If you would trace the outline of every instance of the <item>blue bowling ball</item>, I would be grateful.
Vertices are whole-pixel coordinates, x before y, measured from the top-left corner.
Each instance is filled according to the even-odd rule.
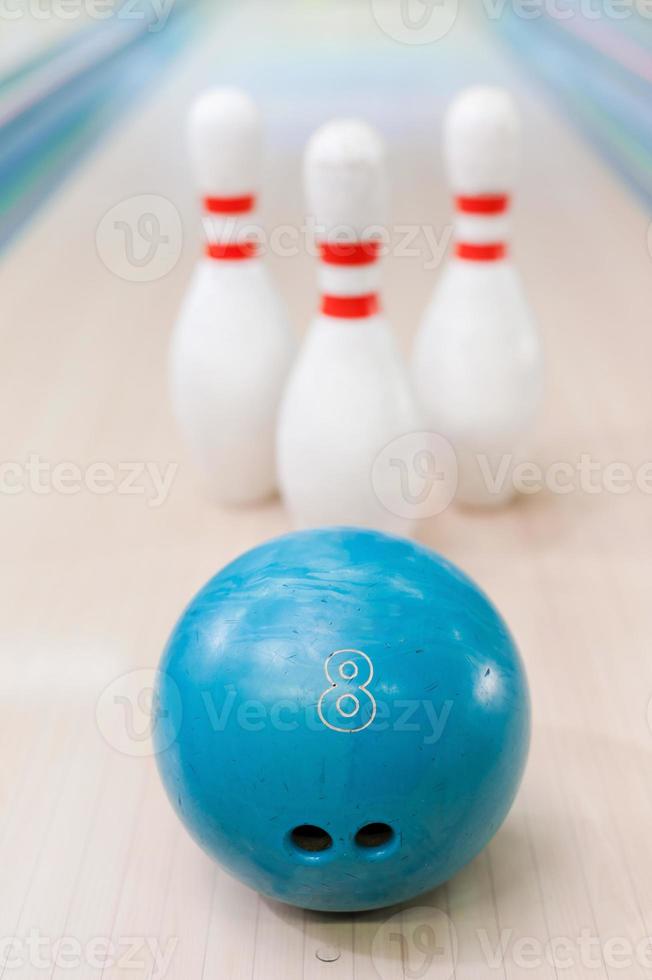
[[[460,570],[424,546],[369,530],[334,528],[290,534],[249,551],[213,577],[186,608],[173,632],[161,662],[154,733],[160,772],[172,805],[196,841],[232,874],[267,896],[308,909],[342,911],[371,909],[405,901],[449,879],[488,843],[506,816],[519,785],[529,747],[530,707],[524,667],[504,621],[483,593]]]

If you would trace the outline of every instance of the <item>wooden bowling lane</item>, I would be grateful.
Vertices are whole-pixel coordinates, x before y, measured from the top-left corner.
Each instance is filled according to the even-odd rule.
[[[651,261],[647,243],[649,215],[498,43],[487,26],[464,15],[436,54],[398,44],[379,31],[366,4],[242,2],[212,12],[204,33],[77,168],[2,258],[0,396],[4,461],[20,461],[24,488],[0,497],[2,700],[0,754],[0,937],[13,938],[14,965],[0,966],[0,977],[125,977],[390,980],[454,977],[645,977],[651,975],[652,855],[648,839],[652,813],[652,660],[649,653],[650,495],[640,491],[537,493],[499,514],[467,514],[451,508],[426,524],[421,538],[474,575],[503,611],[524,653],[532,686],[535,725],[531,762],[514,810],[493,843],[451,883],[402,909],[336,918],[284,908],[259,897],[216,869],[189,839],[169,809],[147,748],[147,712],[113,698],[134,689],[117,678],[153,668],[180,608],[213,571],[240,552],[289,527],[279,502],[227,513],[204,499],[175,433],[166,399],[166,353],[173,317],[200,246],[198,215],[181,139],[187,102],[203,84],[232,79],[261,99],[270,125],[269,187],[264,214],[270,226],[301,221],[299,152],[310,129],[342,109],[365,114],[382,129],[390,145],[396,224],[428,225],[440,242],[450,219],[435,137],[446,100],[459,86],[485,78],[512,86],[526,111],[524,177],[515,205],[515,254],[542,325],[548,366],[548,397],[535,457],[543,464],[589,457],[639,466],[649,458]],[[124,240],[110,236],[112,220],[130,222],[152,207],[178,244],[178,226],[165,224],[178,212],[183,240],[175,265],[144,282],[122,260]],[[385,263],[385,303],[405,349],[438,273],[419,254]],[[269,256],[295,321],[302,329],[313,307],[316,286],[309,255]],[[97,493],[87,471],[98,460],[111,467],[110,491]],[[79,490],[65,490],[52,468],[65,461],[78,467]],[[140,462],[139,493],[125,487],[126,465]],[[33,455],[48,466],[36,476],[25,468]],[[124,743],[126,711],[133,712],[133,738]],[[264,56],[277,67],[273,83],[261,63]],[[338,85],[330,67],[340,51]],[[67,939],[55,957],[53,939]]]

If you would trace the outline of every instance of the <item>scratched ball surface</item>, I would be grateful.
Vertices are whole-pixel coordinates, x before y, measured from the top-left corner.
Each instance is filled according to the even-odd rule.
[[[172,634],[161,662],[154,729],[158,765],[170,800],[196,841],[232,874],[268,896],[306,908],[339,911],[370,909],[407,900],[450,878],[482,849],[505,819],[520,781],[527,755],[530,719],[529,698],[523,665],[505,623],[484,594],[459,570],[424,546],[375,532],[350,528],[299,532],[267,543],[241,556],[208,582],[186,609]]]

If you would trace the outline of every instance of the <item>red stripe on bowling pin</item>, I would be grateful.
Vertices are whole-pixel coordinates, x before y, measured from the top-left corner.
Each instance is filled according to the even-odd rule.
[[[378,261],[381,244],[378,240],[370,240],[365,242],[331,243],[326,242],[319,244],[321,260],[327,264],[346,266],[357,266],[371,264]]]
[[[206,248],[206,256],[215,260],[242,260],[256,257],[258,253],[258,244],[253,241],[246,241],[241,243],[227,243],[215,242],[207,243]]]
[[[480,215],[491,215],[500,214],[506,212],[509,206],[509,195],[479,195],[477,196],[457,196],[455,199],[455,206],[457,211],[462,213]]]
[[[379,258],[381,242],[376,240],[353,242],[321,242],[319,248],[321,261],[328,266],[336,266],[351,269],[373,265]],[[358,319],[376,315],[380,309],[379,294],[375,291],[349,295],[336,295],[327,292],[321,299],[321,313],[335,318]]]
[[[326,295],[322,296],[321,309],[322,313],[329,316],[348,319],[368,317],[379,312],[380,306],[378,293],[372,293],[367,295],[348,297]]]
[[[254,195],[248,195],[237,197],[204,197],[203,202],[204,209],[207,213],[228,215],[249,213],[254,210],[256,199]]]
[[[455,201],[455,207],[458,213],[481,219],[485,217],[490,218],[504,214],[509,209],[510,199],[507,194],[487,194],[474,196],[456,196]],[[487,242],[479,242],[461,241],[455,243],[455,257],[468,261],[483,262],[491,262],[500,260],[505,258],[507,254],[507,244],[501,241]]]
[[[457,257],[466,260],[483,262],[492,261],[496,261],[505,258],[507,253],[507,247],[505,243],[472,243],[458,242],[455,246],[455,253]]]

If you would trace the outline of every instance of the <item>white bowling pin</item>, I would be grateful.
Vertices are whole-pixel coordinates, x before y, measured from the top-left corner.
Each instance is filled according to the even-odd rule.
[[[379,228],[386,220],[387,192],[383,143],[369,126],[356,120],[336,120],[322,127],[311,139],[306,153],[305,174],[308,208],[319,231],[321,311],[312,322],[289,379],[279,418],[278,447],[279,482],[283,496],[298,526],[363,525],[403,534],[410,532],[413,523],[405,518],[399,474],[373,465],[381,450],[397,437],[422,428],[407,375],[379,301]]]
[[[449,108],[444,125],[444,153],[447,172],[455,195],[456,217],[454,254],[449,260],[417,336],[412,365],[417,394],[432,429],[450,440],[458,456],[458,501],[474,506],[505,503],[514,493],[512,469],[524,457],[542,395],[542,360],[537,327],[508,254],[509,204],[518,164],[519,119],[509,94],[498,88],[474,87],[464,91]]]
[[[191,452],[206,478],[212,495],[222,503],[245,503],[265,498],[276,489],[275,430],[278,407],[295,349],[295,340],[281,302],[251,236],[261,173],[261,124],[257,108],[247,95],[235,89],[214,89],[200,96],[190,112],[188,137],[191,160],[203,200],[208,241],[204,257],[198,263],[174,331],[170,355],[170,385],[174,413]]]

